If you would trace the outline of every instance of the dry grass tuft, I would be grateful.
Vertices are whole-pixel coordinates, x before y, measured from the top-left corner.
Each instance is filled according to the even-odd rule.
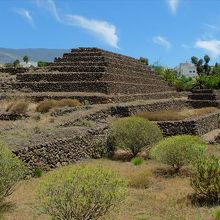
[[[142,112],[137,114],[137,116],[145,118],[151,121],[176,121],[185,119],[191,117],[196,117],[211,113],[216,111],[218,109],[214,107],[205,107],[207,108],[193,109],[185,108],[181,110],[177,110],[173,109],[161,111],[149,112]]]
[[[37,105],[36,110],[38,112],[45,113],[49,111],[53,108],[57,108],[57,107],[59,108],[68,106],[66,107],[73,107],[80,106],[81,104],[78,100],[74,99],[62,99],[60,100],[46,100],[42,101]]]
[[[131,174],[129,178],[129,182],[128,182],[130,187],[138,189],[145,189],[149,187],[151,183],[152,173],[148,170],[142,170]]]
[[[27,113],[29,105],[29,102],[25,100],[17,100],[13,101],[9,102],[9,103],[6,108],[6,111],[17,114],[23,114]]]

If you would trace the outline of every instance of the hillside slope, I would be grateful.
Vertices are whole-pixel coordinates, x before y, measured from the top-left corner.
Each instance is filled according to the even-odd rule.
[[[8,63],[12,62],[17,59],[22,60],[23,56],[27,55],[31,61],[37,61],[41,60],[50,62],[54,60],[55,57],[63,56],[61,55],[69,50],[65,49],[49,49],[39,48],[33,49],[35,48],[21,49],[14,49],[4,48],[0,48],[0,62],[1,64]]]

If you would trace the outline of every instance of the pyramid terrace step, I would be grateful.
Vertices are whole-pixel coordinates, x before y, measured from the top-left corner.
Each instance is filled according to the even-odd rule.
[[[212,93],[215,91],[212,89],[196,89],[192,90],[192,93]]]
[[[214,100],[187,100],[187,103],[191,106],[195,108],[199,108],[210,107],[220,107],[220,101]]]
[[[66,67],[64,66],[79,67],[86,67],[84,66],[91,67],[109,67],[121,69],[128,69],[130,70],[144,72],[148,72],[149,70],[150,69],[145,66],[139,65],[126,65],[122,63],[112,62],[106,62],[100,61],[102,62],[58,62],[50,64],[50,67],[56,66],[55,67],[61,66]]]
[[[76,52],[68,53],[64,53],[63,55],[64,59],[66,57],[75,57],[82,56],[80,57],[87,56],[102,56],[103,53],[100,51],[96,52],[88,52],[84,53]]]
[[[106,61],[106,58],[103,56],[78,56],[70,57],[72,56],[68,56],[66,57],[62,57],[56,58],[54,62],[56,63],[57,62],[63,62],[61,61],[66,62],[91,62]]]
[[[79,66],[77,67],[85,66],[89,66],[93,67],[93,66],[97,67],[108,66],[108,63],[104,61],[97,61],[95,62],[91,61],[93,62],[83,61],[79,61],[73,62],[67,61],[67,62],[65,61],[64,63],[63,59],[61,62],[55,62],[50,64],[49,66]]]
[[[107,95],[103,93],[95,93],[75,92],[38,92],[24,93],[8,94],[9,97],[26,97],[35,101],[41,101],[47,99],[61,99],[68,98],[77,99],[83,103],[85,101],[89,101],[89,103],[94,104],[106,103],[119,102],[125,102],[139,100],[163,99],[168,99],[172,97],[175,98],[179,98],[179,94],[176,92],[168,92],[170,91],[166,92],[167,93],[161,92],[145,94],[143,93],[131,95]]]
[[[57,58],[55,61],[56,62],[62,62],[85,61],[89,62],[94,61],[104,61],[111,62],[115,63],[115,62],[124,64],[129,65],[136,65],[140,66],[147,67],[147,66],[138,60],[136,59],[129,59],[122,57],[117,57],[113,56],[110,54],[108,54],[97,56],[92,55],[88,56],[81,56],[81,54],[77,55],[78,54],[69,54],[67,57],[67,55],[61,58]]]
[[[96,67],[86,66],[80,67],[74,66],[50,66],[52,67],[47,67],[46,70],[48,72],[56,72],[54,71],[63,72],[110,72],[116,74],[121,74],[139,76],[152,76],[156,77],[161,80],[163,78],[154,72],[147,69],[147,68],[141,71],[139,70],[133,70],[129,68],[123,67],[125,68],[108,67]]]
[[[139,61],[139,60],[132,57],[122,55],[111,52],[106,51],[102,50],[98,50],[100,51],[93,51],[95,52],[89,51],[75,51],[70,53],[66,53],[62,56],[65,58],[74,57],[80,57],[91,56],[89,57],[98,56],[102,56],[116,59],[120,59],[120,60],[125,62],[127,61],[135,63],[142,65],[145,65]]]
[[[108,94],[125,94],[146,93],[161,92],[172,91],[172,88],[171,88],[167,86],[149,85],[143,84],[125,83],[100,81],[99,82],[95,81],[88,81],[84,82],[80,81],[75,81],[77,82],[59,82],[61,83],[53,82],[22,82],[14,83],[15,88],[19,90],[30,90],[34,92],[98,92]]]
[[[47,67],[47,71],[52,71],[69,72],[105,72],[107,69],[107,67],[102,67],[86,66],[69,66],[65,65],[67,66],[51,66]]]
[[[138,60],[134,58],[129,56],[123,55],[116,53],[112,52],[97,48],[75,48],[77,49],[72,49],[71,52],[71,54],[75,54],[79,53],[84,54],[88,54],[92,53],[90,54],[101,52],[102,54],[116,57],[125,59],[137,61]]]
[[[220,99],[220,96],[215,94],[209,93],[193,93],[189,95],[188,98],[188,99],[193,100],[216,100]]]
[[[147,69],[142,71],[133,70],[129,68],[122,68],[118,69],[120,68],[110,67],[110,65],[107,69],[107,71],[112,73],[117,74],[120,72],[120,74],[126,75],[139,76],[144,76],[148,77],[146,76],[157,78],[159,80],[163,80],[163,78],[159,75],[157,74],[153,71]]]
[[[85,73],[74,73],[67,72],[69,73],[48,73],[22,74],[18,74],[16,79],[20,82],[40,82],[44,81],[49,82],[63,82],[84,81],[108,81],[123,82],[134,83],[147,84],[145,85],[152,84],[157,84],[158,86],[162,85],[162,86],[166,85],[167,87],[168,83],[166,81],[162,80],[158,81],[157,77],[151,76],[153,77],[145,76],[138,76],[140,77],[130,75],[126,76],[124,75],[99,72]]]

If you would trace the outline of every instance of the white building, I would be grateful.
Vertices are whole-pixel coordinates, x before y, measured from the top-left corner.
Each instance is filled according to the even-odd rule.
[[[20,61],[20,66],[29,68],[31,66],[37,67],[38,65],[38,63],[36,62],[30,61],[27,63],[22,61],[21,63]]]
[[[197,72],[196,67],[194,64],[190,63],[180,63],[178,67],[176,69],[179,75],[183,75],[183,76],[195,78],[197,76]]]

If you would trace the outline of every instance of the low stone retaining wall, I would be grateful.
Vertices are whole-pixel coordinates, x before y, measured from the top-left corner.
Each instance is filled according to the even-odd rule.
[[[19,120],[20,119],[30,117],[27,115],[22,114],[8,113],[0,113],[0,120],[11,121]]]
[[[160,101],[152,103],[147,104],[131,105],[120,105],[111,108],[112,115],[115,115],[119,117],[127,117],[132,115],[136,115],[138,113],[147,111],[151,111],[151,112],[155,111],[159,111],[171,109],[180,109],[184,107],[188,107],[186,100],[171,100],[167,101]]]
[[[24,148],[12,151],[13,153],[26,163],[30,171],[30,173],[37,167],[47,171],[53,168],[59,167],[59,166],[73,163],[83,159],[92,158],[100,158],[101,152],[94,144],[92,144],[95,137],[94,133],[87,133],[86,135],[71,137],[73,138],[65,138],[42,144],[24,147]]]
[[[28,72],[29,70],[29,68],[19,67],[17,68],[10,67],[6,68],[0,68],[0,72],[3,73],[9,73],[13,75],[14,74]]]
[[[197,135],[202,135],[219,128],[219,122],[220,112],[217,112],[209,114],[200,117],[185,119],[187,120],[177,121],[163,121],[155,122],[161,129],[162,131],[165,136],[180,135],[184,134]]]
[[[181,134],[202,135],[211,131],[215,129],[219,128],[219,123],[220,111],[216,112],[199,117],[189,118],[184,120],[178,121],[164,121],[154,122],[162,129],[164,136],[169,136]],[[149,104],[137,105],[120,105],[111,108],[111,114],[120,117],[126,117],[134,115],[141,112],[150,111],[159,111],[171,109],[181,109],[184,107],[193,107],[197,108],[204,107],[198,102],[196,106],[194,102],[192,106],[192,103],[186,100],[171,100],[169,101],[162,101]]]

